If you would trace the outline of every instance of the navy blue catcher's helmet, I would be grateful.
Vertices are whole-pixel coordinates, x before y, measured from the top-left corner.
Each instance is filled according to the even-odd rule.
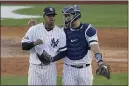
[[[72,22],[75,21],[81,17],[80,8],[78,5],[71,5],[73,6],[68,6],[63,8],[62,12],[64,16],[65,24],[66,27],[71,27]]]

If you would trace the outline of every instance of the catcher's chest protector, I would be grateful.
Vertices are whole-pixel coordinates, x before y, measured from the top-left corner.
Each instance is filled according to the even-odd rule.
[[[68,52],[67,53],[67,57],[72,60],[77,60],[81,59],[86,55],[88,50],[90,49],[87,41],[85,35],[85,30],[88,28],[89,24],[81,24],[78,28],[74,29],[65,28],[67,29],[65,29],[66,37],[67,50]]]

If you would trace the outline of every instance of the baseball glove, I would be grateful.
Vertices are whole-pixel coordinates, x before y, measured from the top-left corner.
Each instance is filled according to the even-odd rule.
[[[96,74],[99,75],[106,77],[108,79],[110,79],[111,78],[110,73],[110,69],[109,65],[105,65],[107,64],[103,62],[99,62],[101,63],[98,63],[98,69],[96,70]]]
[[[48,65],[52,62],[52,58],[51,55],[49,55],[44,49],[42,53],[40,56],[37,52],[37,56],[42,63],[46,65]]]

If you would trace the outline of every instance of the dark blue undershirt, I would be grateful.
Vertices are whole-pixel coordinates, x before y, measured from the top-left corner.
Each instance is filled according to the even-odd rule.
[[[53,62],[56,61],[57,61],[65,57],[67,53],[67,50],[65,51],[60,52],[54,57]]]
[[[26,43],[28,42],[23,42],[22,45],[22,50],[29,50],[34,47],[34,42]]]

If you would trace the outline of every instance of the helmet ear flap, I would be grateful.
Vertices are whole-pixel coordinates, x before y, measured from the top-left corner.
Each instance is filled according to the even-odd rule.
[[[77,17],[73,20],[75,21],[80,18],[81,18],[81,13],[80,12],[76,12],[76,16],[74,17]]]
[[[77,19],[81,18],[81,16],[80,12],[76,12],[71,22],[72,24],[72,22],[77,20]]]

